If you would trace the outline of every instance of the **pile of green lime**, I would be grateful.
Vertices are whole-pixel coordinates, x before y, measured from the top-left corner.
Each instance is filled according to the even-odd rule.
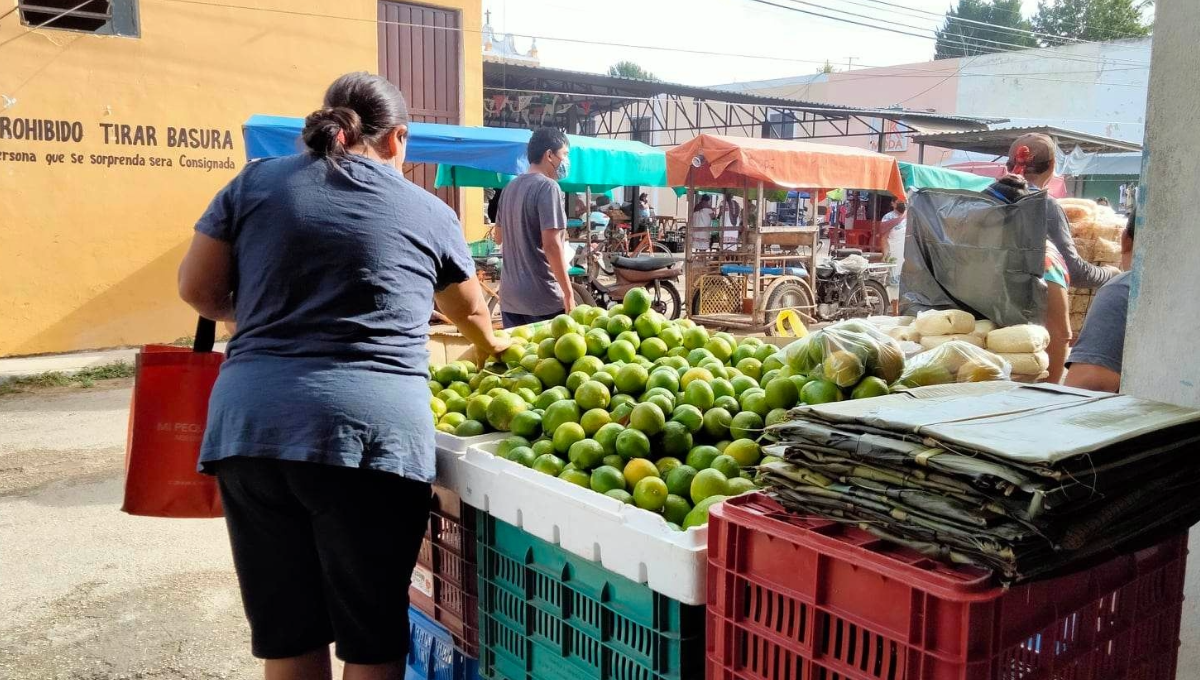
[[[568,315],[507,331],[516,342],[495,363],[481,370],[463,361],[431,367],[431,406],[437,430],[465,437],[498,430],[511,433],[496,449],[500,457],[661,515],[680,530],[707,523],[708,507],[722,499],[756,489],[751,469],[761,462],[759,439],[766,427],[786,420],[789,408],[888,393],[888,382],[867,372],[881,364],[877,354],[827,357],[803,339],[783,350],[756,337],[737,339],[727,333],[712,333],[688,320],[669,321],[652,310],[646,290],[634,289],[614,308],[577,307]]]

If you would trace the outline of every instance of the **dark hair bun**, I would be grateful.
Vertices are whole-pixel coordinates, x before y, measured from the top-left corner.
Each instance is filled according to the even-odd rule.
[[[303,133],[303,140],[314,155],[321,157],[331,157],[345,154],[346,150],[361,143],[363,135],[363,123],[357,112],[348,107],[333,107],[315,111],[306,118]]]

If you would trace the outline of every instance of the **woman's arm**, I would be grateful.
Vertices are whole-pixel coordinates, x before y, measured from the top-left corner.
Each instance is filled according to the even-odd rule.
[[[1047,309],[1045,325],[1049,335],[1050,341],[1047,350],[1049,358],[1049,370],[1048,382],[1057,384],[1061,381],[1065,368],[1068,346],[1071,335],[1067,290],[1056,283],[1047,283]]]
[[[178,289],[181,299],[195,309],[200,316],[216,321],[234,321],[233,294],[233,257],[231,244],[196,232],[190,247],[179,268],[178,275]]]
[[[480,364],[488,357],[503,352],[511,343],[509,339],[498,338],[492,333],[491,314],[483,298],[477,279],[472,276],[459,283],[451,284],[435,294],[435,300],[441,313],[449,319],[476,348]]]
[[[1070,230],[1070,225],[1061,208],[1055,203],[1048,207],[1048,220],[1047,237],[1059,251],[1066,265],[1072,286],[1083,288],[1098,288],[1120,272],[1117,268],[1103,267],[1089,263],[1080,256],[1075,246]]]

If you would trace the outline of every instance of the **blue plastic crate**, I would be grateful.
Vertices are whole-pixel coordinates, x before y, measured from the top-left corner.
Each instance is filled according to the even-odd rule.
[[[453,639],[448,631],[411,606],[409,610],[410,632],[410,645],[405,680],[479,680],[478,660],[468,657],[456,650]]]

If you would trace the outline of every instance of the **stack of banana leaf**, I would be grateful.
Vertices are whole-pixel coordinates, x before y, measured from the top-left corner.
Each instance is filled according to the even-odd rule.
[[[1200,411],[1115,395],[1033,385],[995,382],[927,387],[877,398],[801,407],[791,411],[789,421],[768,428],[764,453],[780,458],[759,467],[759,482],[789,511],[847,523],[930,556],[992,569],[1007,583],[1078,569],[1179,532],[1200,520]]]

